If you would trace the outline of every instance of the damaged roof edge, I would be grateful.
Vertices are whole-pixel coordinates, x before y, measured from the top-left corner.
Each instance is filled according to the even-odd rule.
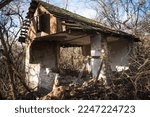
[[[50,4],[42,1],[40,0],[32,0],[32,2],[30,4],[29,10],[27,14],[27,18],[30,18],[30,20],[33,16],[35,12],[37,7],[39,6],[37,5],[42,5],[44,7],[51,13],[57,16],[61,16],[67,20],[72,20],[79,23],[82,23],[82,25],[93,26],[91,27],[96,28],[100,30],[101,31],[105,32],[109,32],[109,34],[112,33],[114,35],[119,35],[131,38],[132,39],[136,42],[140,41],[140,39],[134,35],[124,32],[120,30],[116,30],[111,28],[107,26],[102,25],[101,23],[97,22],[94,20],[81,16],[75,13],[73,13],[69,11],[62,8],[60,8],[56,6]]]

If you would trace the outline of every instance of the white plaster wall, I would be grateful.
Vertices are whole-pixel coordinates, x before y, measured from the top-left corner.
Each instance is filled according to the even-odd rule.
[[[100,57],[101,43],[101,35],[98,35],[93,38],[91,38],[91,56],[94,57],[98,57],[96,58],[92,58],[91,61],[91,65],[92,77],[95,78],[96,78],[96,77],[98,73],[98,71],[100,64],[101,60],[100,62]],[[98,58],[99,56],[99,60]]]
[[[54,79],[56,74],[51,71],[55,71],[57,68],[57,56],[58,51],[57,50],[57,46],[54,44],[50,44],[49,42],[45,42],[43,41],[41,42],[37,42],[31,45],[33,47],[28,47],[26,51],[26,66],[27,78],[27,82],[30,88],[34,90],[35,91],[39,91],[44,94],[45,93],[47,93],[52,90]]]
[[[95,78],[96,78],[100,67],[102,56],[102,54],[104,51],[101,46],[102,42],[101,44],[102,36],[101,34],[98,35],[94,36],[96,37],[91,38],[91,55],[93,58],[91,60],[91,65],[92,77]],[[105,80],[105,75],[103,70],[103,66],[102,69],[98,77],[98,79],[104,78]]]
[[[32,91],[37,91],[38,90],[39,78],[40,68],[40,64],[29,64],[28,67],[27,78],[26,76],[27,80],[27,83],[30,89],[34,90]]]
[[[100,56],[101,52],[101,35],[99,35],[101,34],[97,35],[93,38],[91,38],[91,56]]]
[[[117,41],[109,42],[108,45],[109,52],[110,56],[109,56],[111,68],[113,71],[120,71],[128,69],[129,59],[129,53],[130,51],[129,46],[129,42],[126,40],[119,40]]]
[[[44,68],[44,67],[40,69],[39,76],[39,82],[38,85],[39,83],[38,89],[39,87],[38,91],[41,93],[39,94],[46,94],[50,92],[51,91],[52,91],[54,83],[55,78],[57,74],[52,72],[50,69],[51,68]]]

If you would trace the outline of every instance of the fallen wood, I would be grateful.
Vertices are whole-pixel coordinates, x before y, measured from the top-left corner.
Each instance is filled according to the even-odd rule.
[[[144,62],[138,69],[139,70],[142,68],[148,63],[149,59],[147,58]]]
[[[101,62],[98,72],[97,77],[96,75],[95,83],[96,83],[98,79],[102,69],[103,64],[103,60],[102,58]]]

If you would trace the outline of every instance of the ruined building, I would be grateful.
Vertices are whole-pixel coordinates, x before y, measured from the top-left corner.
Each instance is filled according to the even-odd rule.
[[[63,9],[41,1],[37,0],[32,0],[27,15],[27,20],[24,21],[24,25],[22,29],[21,34],[19,38],[19,41],[26,44],[26,50],[25,67],[26,73],[27,83],[32,90],[37,91],[43,91],[47,92],[52,90],[54,80],[59,76],[59,69],[60,51],[60,47],[82,47],[82,53],[89,62],[83,62],[83,66],[79,73],[78,78],[82,78],[82,72],[84,71],[84,67],[87,67],[87,63],[91,70],[91,77],[99,79],[103,78],[104,79],[109,78],[110,71],[119,71],[128,69],[129,63],[129,54],[132,50],[133,43],[140,40],[133,35],[129,34],[122,31],[115,30],[105,26],[95,21],[81,16]]]

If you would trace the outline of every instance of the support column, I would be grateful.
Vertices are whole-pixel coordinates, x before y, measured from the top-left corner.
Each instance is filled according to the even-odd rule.
[[[105,36],[101,34],[97,35],[91,38],[91,55],[92,59],[91,60],[92,76],[93,78],[97,78],[98,80],[103,79],[103,80],[106,85],[107,81],[106,79],[107,77],[109,68],[108,65],[109,64],[108,61],[108,55],[107,40]]]
[[[92,76],[94,78],[96,78],[98,74],[99,69],[101,62],[101,43],[102,35],[100,34],[98,35],[97,35],[93,37],[91,37],[91,55],[92,59],[91,57],[91,62]]]
[[[104,60],[103,69],[103,73],[105,77],[105,84],[110,85],[112,84],[111,77],[112,73],[110,64],[110,60],[109,56],[110,58],[109,53],[108,46],[107,37],[105,36],[104,35],[101,42],[102,42],[101,46],[102,44],[103,55],[102,55]]]

